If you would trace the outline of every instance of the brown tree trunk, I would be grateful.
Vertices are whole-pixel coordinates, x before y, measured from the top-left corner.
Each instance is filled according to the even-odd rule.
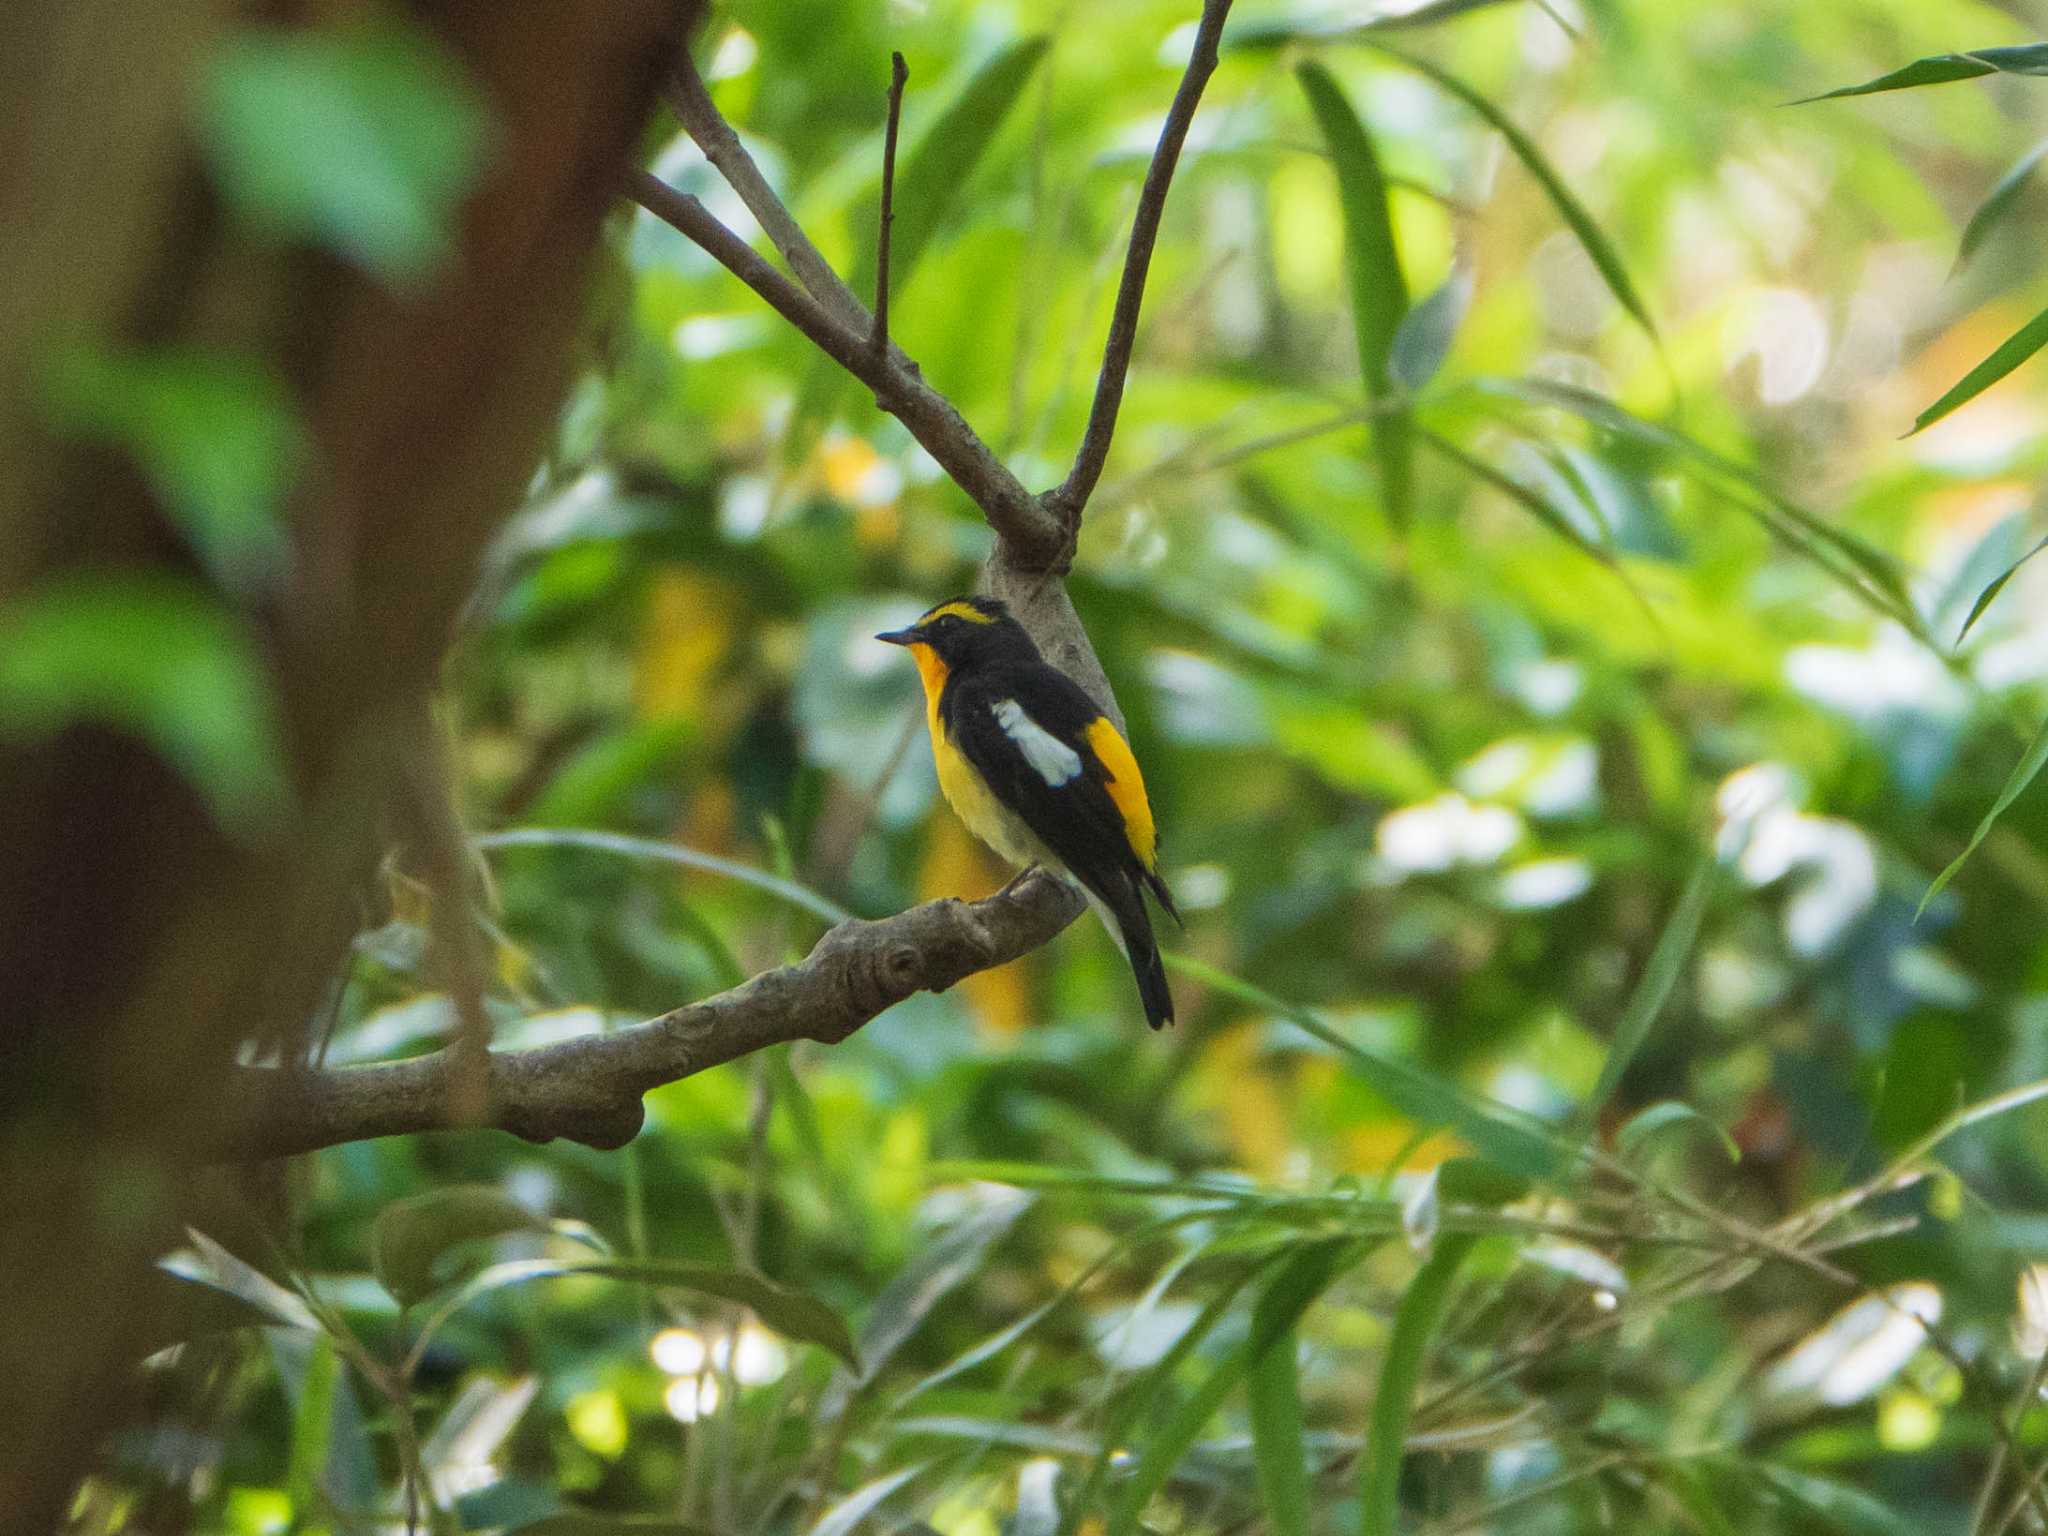
[[[457,262],[431,289],[400,298],[324,254],[254,248],[231,232],[191,157],[186,127],[196,68],[245,8],[222,0],[12,0],[0,55],[0,447],[0,610],[58,572],[191,568],[132,465],[51,436],[37,413],[37,362],[64,343],[175,345],[264,358],[293,385],[316,466],[291,505],[292,575],[286,597],[261,617],[297,801],[286,826],[258,846],[224,836],[193,792],[139,740],[91,725],[0,746],[0,1521],[0,1533],[48,1533],[129,1394],[137,1356],[156,1328],[149,1264],[172,1236],[180,1149],[209,1121],[238,1040],[301,1029],[345,942],[395,761],[385,739],[427,693],[483,544],[527,483],[566,384],[600,225],[646,125],[660,72],[678,48],[687,0],[420,0],[414,12],[467,65],[497,117],[493,163],[465,210]],[[264,18],[287,27],[347,23],[355,0],[271,0]]]

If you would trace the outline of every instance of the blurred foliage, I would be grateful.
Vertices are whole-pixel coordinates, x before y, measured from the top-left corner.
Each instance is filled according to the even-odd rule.
[[[578,1532],[1575,1531],[1889,1532],[2039,1529],[2047,1304],[2048,1120],[2022,1086],[2048,1076],[2048,809],[2026,789],[2048,668],[2037,486],[2048,460],[2036,373],[1977,390],[2039,344],[2042,97],[2038,4],[1883,0],[1436,0],[1398,14],[1243,2],[1170,201],[1115,455],[1086,523],[1071,588],[1133,724],[1182,907],[1178,1031],[1147,1037],[1117,954],[1092,927],[941,997],[918,996],[835,1049],[778,1050],[652,1093],[647,1133],[618,1155],[457,1134],[341,1147],[304,1162],[295,1231],[203,1238],[171,1264],[193,1336],[147,1371],[153,1411],[79,1500],[81,1527]],[[559,439],[495,552],[453,670],[467,815],[487,839],[493,1018],[505,1049],[647,1017],[805,951],[839,907],[874,915],[1004,878],[938,805],[910,669],[867,636],[970,584],[988,531],[909,439],[706,257],[649,217],[623,211]],[[733,0],[702,44],[716,99],[839,271],[869,273],[889,49],[909,58],[893,334],[1033,485],[1057,481],[1080,431],[1136,186],[1193,28],[1192,0],[1094,6]],[[310,45],[247,37],[195,89],[196,127],[235,215],[413,283],[447,252],[446,216],[491,139],[454,66],[377,37]],[[76,711],[139,731],[243,819],[277,791],[242,641],[195,590],[67,593],[7,619],[0,726],[19,732]],[[53,416],[138,461],[225,595],[271,570],[273,507],[300,450],[260,374],[230,359],[97,358],[58,375]],[[393,866],[382,920],[357,940],[322,1053],[331,1066],[431,1049],[455,1017],[428,958],[432,896]],[[748,216],[687,141],[663,138],[648,162],[751,237]],[[1883,94],[1786,106],[1862,80]]]

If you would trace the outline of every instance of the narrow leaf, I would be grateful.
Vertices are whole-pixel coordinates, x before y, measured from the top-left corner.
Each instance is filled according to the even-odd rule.
[[[1374,44],[1376,50],[1427,77],[1441,89],[1459,99],[1503,136],[1514,154],[1532,174],[1595,265],[1613,296],[1655,343],[1660,341],[1656,324],[1614,245],[1564,182],[1536,144],[1486,96],[1428,60],[1382,44]]]
[[[1938,400],[1917,416],[1911,434],[1920,432],[1949,415],[2012,373],[2048,343],[2048,311],[2043,311],[2028,322]]]
[[[169,1255],[158,1266],[179,1279],[224,1293],[269,1325],[313,1332],[321,1330],[319,1320],[299,1295],[274,1281],[228,1251],[205,1234],[189,1227],[186,1234],[193,1248]]]
[[[1395,1536],[1398,1507],[1398,1483],[1407,1429],[1430,1346],[1445,1313],[1453,1281],[1477,1239],[1468,1233],[1445,1236],[1410,1284],[1397,1311],[1372,1407],[1361,1485],[1361,1529],[1364,1536]]]
[[[1330,152],[1338,179],[1359,363],[1368,401],[1378,410],[1369,430],[1390,521],[1398,533],[1411,521],[1413,490],[1413,450],[1410,421],[1391,367],[1393,347],[1410,301],[1394,238],[1387,184],[1367,129],[1329,71],[1319,63],[1305,62],[1296,72]]]
[[[1637,1156],[1666,1131],[1675,1127],[1695,1128],[1707,1132],[1726,1153],[1731,1163],[1740,1163],[1741,1148],[1728,1131],[1692,1106],[1676,1100],[1664,1100],[1653,1104],[1632,1116],[1616,1133],[1615,1142],[1618,1151],[1625,1159]]]
[[[2048,150],[2048,138],[2032,147],[2012,165],[1973,213],[1963,232],[1951,276],[1958,274],[1969,262],[1991,232],[2015,205],[2027,181]]]
[[[1280,1269],[1258,1301],[1248,1337],[1217,1365],[1165,1424],[1152,1434],[1122,1490],[1109,1520],[1109,1536],[1133,1536],[1146,1503],[1162,1486],[1236,1383],[1247,1374],[1256,1360],[1292,1332],[1295,1324],[1311,1303],[1328,1287],[1357,1248],[1353,1239],[1323,1239],[1301,1249]]]
[[[2003,589],[2024,565],[2048,546],[2047,537],[2030,549],[1989,584],[1977,598],[1957,635],[1956,645],[1960,645],[1974,626]]]
[[[828,1509],[810,1529],[809,1536],[848,1536],[893,1493],[924,1470],[924,1464],[918,1463],[870,1481]]]
[[[1699,857],[1647,961],[1643,973],[1616,1026],[1614,1038],[1584,1112],[1589,1121],[1607,1103],[1662,1012],[1697,941],[1717,862],[1710,850]]]
[[[1310,1472],[1305,1453],[1305,1434],[1298,1379],[1298,1334],[1292,1327],[1277,1337],[1253,1362],[1247,1379],[1249,1415],[1253,1434],[1253,1453],[1260,1491],[1269,1529],[1277,1536],[1308,1536],[1310,1515]]]
[[[332,1341],[325,1333],[312,1336],[305,1369],[298,1384],[286,1476],[286,1488],[293,1509],[304,1514],[320,1509],[321,1479],[327,1464],[331,1445],[339,1365]]]
[[[808,1294],[748,1273],[681,1261],[662,1260],[576,1259],[572,1260],[519,1260],[496,1265],[471,1278],[426,1320],[413,1347],[414,1361],[421,1357],[429,1340],[450,1318],[477,1299],[499,1289],[536,1280],[579,1277],[600,1278],[687,1290],[741,1303],[755,1312],[766,1326],[793,1339],[818,1345],[858,1368],[858,1356],[846,1324],[830,1307]]]
[[[1558,1173],[1566,1155],[1548,1127],[1534,1117],[1467,1090],[1427,1070],[1356,1045],[1313,1013],[1184,954],[1166,955],[1167,965],[1218,991],[1291,1022],[1344,1055],[1375,1090],[1420,1125],[1450,1128],[1480,1155],[1507,1172],[1541,1180]]]
[[[1475,284],[1471,266],[1457,262],[1445,282],[1403,317],[1393,339],[1389,362],[1393,379],[1412,393],[1421,391],[1438,372],[1446,360],[1472,300]]]
[[[1895,71],[1860,84],[1842,87],[1792,103],[1799,104],[1949,83],[2000,73],[2027,75],[2048,75],[2048,42],[2025,45],[2007,46],[1925,57]]]
[[[2048,722],[2044,722],[2020,762],[2012,772],[1990,810],[1978,825],[1964,850],[1932,882],[1916,910],[1916,919],[1952,880],[1989,834],[1998,820],[2030,785],[2048,759]]]
[[[462,1243],[518,1232],[545,1232],[548,1224],[500,1190],[489,1185],[465,1185],[438,1189],[388,1205],[377,1217],[371,1233],[371,1265],[378,1282],[404,1307],[413,1305],[450,1281],[436,1276],[436,1266],[447,1252]]]

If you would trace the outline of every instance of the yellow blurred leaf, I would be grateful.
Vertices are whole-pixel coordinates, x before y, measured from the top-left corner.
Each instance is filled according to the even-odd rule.
[[[695,718],[700,714],[708,682],[727,653],[740,607],[737,594],[726,583],[693,569],[672,566],[655,575],[648,596],[635,675],[635,711],[640,719]]]

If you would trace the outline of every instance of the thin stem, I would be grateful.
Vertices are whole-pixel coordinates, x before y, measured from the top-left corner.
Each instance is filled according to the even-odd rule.
[[[1102,473],[1113,438],[1135,340],[1145,284],[1170,185],[1201,95],[1217,64],[1220,38],[1232,0],[1206,0],[1185,72],[1171,104],[1142,187],[1089,419],[1069,477],[1045,498],[1071,535]]]
[[[886,357],[889,347],[888,314],[894,182],[902,100],[907,78],[907,67],[903,53],[892,52],[892,71],[885,138],[877,255],[876,289],[870,347],[877,356]]]

